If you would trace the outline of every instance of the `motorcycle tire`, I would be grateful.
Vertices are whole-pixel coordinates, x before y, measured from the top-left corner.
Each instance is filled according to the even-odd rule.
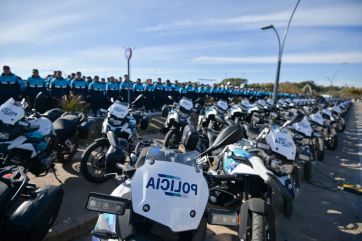
[[[172,129],[173,130],[169,130],[166,135],[164,141],[164,146],[169,149],[178,149],[180,141],[180,136],[177,132],[176,130]]]
[[[324,145],[324,140],[322,139],[318,139],[316,140],[315,153],[316,155],[315,156],[318,161],[323,161],[324,157],[324,149],[322,149],[322,145]]]
[[[332,136],[330,139],[327,140],[326,144],[328,149],[331,150],[335,150],[337,148],[338,142],[337,135]]]
[[[161,111],[161,117],[166,118],[167,118],[169,111],[169,106],[167,105],[163,105]]]
[[[140,122],[140,128],[144,130],[146,130],[149,124],[149,118],[147,117],[143,118],[142,118]]]
[[[102,146],[102,150],[106,150],[104,151],[106,152],[101,154],[99,153],[96,154],[101,156],[97,156],[97,162],[102,161],[102,157],[103,158],[105,158],[105,154],[107,151],[110,145],[108,141],[109,140],[105,138],[97,142],[94,142],[87,147],[84,152],[82,156],[80,168],[80,170],[83,176],[89,181],[96,183],[101,183],[106,181],[110,179],[112,177],[108,176],[104,176],[105,172],[105,160],[103,159],[103,163],[96,163],[97,167],[94,166],[94,163],[89,163],[89,158],[91,158],[91,155],[93,151]],[[94,169],[96,169],[100,170],[101,174],[97,175],[92,174],[89,169],[89,164],[91,164],[90,166]],[[103,176],[102,174],[103,171]]]
[[[266,236],[266,221],[267,223],[266,217],[265,215],[254,212],[252,212],[251,215],[251,237],[247,238],[247,240],[254,241],[265,241],[267,240]]]
[[[303,167],[304,180],[307,182],[310,182],[312,178],[312,163],[311,161],[307,161],[307,163],[306,161]]]

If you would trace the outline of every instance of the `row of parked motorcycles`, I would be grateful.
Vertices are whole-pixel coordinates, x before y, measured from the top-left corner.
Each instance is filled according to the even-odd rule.
[[[61,109],[55,108],[42,113],[36,111],[43,109],[40,105],[44,96],[43,93],[39,93],[32,107],[25,100],[15,101],[12,97],[0,106],[0,224],[1,240],[22,240],[37,241],[43,239],[56,219],[60,209],[64,193],[62,186],[48,185],[39,188],[30,181],[27,175],[28,171],[36,176],[46,176],[50,171],[54,173],[55,177],[61,182],[57,177],[55,167],[56,162],[66,163],[72,160],[78,150],[79,142],[88,138],[88,134],[95,124],[95,120],[88,118],[86,114],[79,112],[65,112]],[[127,105],[114,100],[109,110],[103,110],[104,114],[109,112],[103,124],[103,132],[112,131],[121,138],[127,139],[135,134],[137,125],[141,128],[147,128],[149,118],[145,116],[143,108],[135,108],[135,104],[139,103],[142,96],[132,104],[132,115],[128,110]],[[106,137],[95,140],[87,149],[83,156],[87,156],[95,147],[110,146]],[[87,176],[86,163],[82,162],[81,168],[84,176],[91,180],[98,180],[90,175]],[[99,158],[98,162],[104,164],[104,159]],[[96,177],[104,178],[102,173]]]
[[[177,103],[163,107],[162,111],[165,121],[162,132],[166,134],[164,140],[144,140],[138,133],[138,129],[147,129],[150,118],[140,104],[143,98],[142,94],[130,105],[113,99],[109,109],[102,111],[105,115],[102,125],[103,137],[93,141],[83,153],[81,161],[81,173],[88,181],[103,182],[114,176],[121,183],[110,195],[90,193],[86,209],[102,213],[93,232],[94,240],[120,239],[125,240],[203,240],[207,223],[238,227],[240,240],[275,240],[275,216],[271,200],[278,193],[283,199],[284,215],[291,216],[293,208],[293,201],[299,187],[299,169],[303,169],[305,181],[312,179],[312,160],[323,160],[325,147],[334,150],[337,145],[337,132],[343,131],[345,124],[343,117],[350,105],[350,101],[316,103],[310,99],[279,100],[276,106],[271,100],[259,100],[252,104],[246,99],[237,104],[232,100],[221,100],[206,105],[203,100],[193,101],[184,97]],[[30,182],[26,173],[30,172],[36,176],[46,175],[51,170],[55,176],[54,162],[69,162],[76,152],[81,139],[86,139],[94,123],[85,114],[77,112],[68,113],[60,109],[53,109],[40,114],[36,105],[31,107],[24,101],[10,99],[0,106],[0,229],[2,236],[12,240],[42,240],[57,217],[63,198],[62,186],[47,185],[39,188]]]
[[[313,161],[323,161],[325,149],[334,150],[338,144],[338,133],[344,130],[345,124],[344,116],[352,103],[348,100],[318,102],[313,99],[279,99],[275,105],[271,99],[260,99],[251,104],[247,98],[237,103],[233,100],[220,100],[207,104],[202,100],[182,98],[179,102],[163,107],[161,115],[166,119],[162,131],[165,135],[164,140],[144,140],[137,133],[138,126],[146,129],[150,118],[128,105],[116,101],[111,105],[103,122],[104,148],[100,153],[92,147],[97,140],[87,148],[82,157],[83,175],[89,180],[95,182],[104,182],[113,176],[121,183],[111,194],[89,193],[86,209],[100,213],[97,223],[92,233],[94,240],[161,241],[165,240],[192,241],[204,240],[207,224],[222,225],[237,228],[239,240],[276,240],[275,225],[275,212],[272,204],[275,198],[282,199],[284,216],[291,217],[293,210],[293,202],[299,190],[301,177],[308,183],[313,177]]]

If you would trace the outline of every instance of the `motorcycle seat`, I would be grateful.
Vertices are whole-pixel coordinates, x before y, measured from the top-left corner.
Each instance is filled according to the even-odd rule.
[[[53,122],[54,121],[61,116],[64,112],[62,109],[57,108],[49,110],[42,114],[40,115],[43,117],[47,118],[51,121]]]
[[[62,138],[66,139],[65,138],[71,134],[71,133],[76,131],[75,129],[80,120],[79,121],[79,116],[75,115],[67,115],[59,117],[55,122],[53,122],[54,131],[58,137]]]
[[[260,133],[260,130],[259,129],[252,126],[246,125],[244,125],[244,126],[246,133],[247,137],[251,139],[256,139]]]

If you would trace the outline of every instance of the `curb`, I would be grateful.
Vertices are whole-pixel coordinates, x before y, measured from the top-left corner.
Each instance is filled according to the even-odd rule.
[[[92,214],[87,214],[85,215],[79,216],[75,218],[56,225],[51,228],[46,236],[43,241],[68,241],[75,238],[80,236],[85,233],[93,229],[98,217],[98,215]]]

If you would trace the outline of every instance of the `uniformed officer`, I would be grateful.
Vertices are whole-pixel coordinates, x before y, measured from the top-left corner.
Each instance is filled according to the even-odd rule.
[[[151,111],[154,109],[154,85],[152,83],[152,79],[147,79],[145,84],[144,87],[145,105],[146,110]]]
[[[180,84],[177,79],[176,81],[175,79],[175,82],[173,86],[173,93],[174,101],[177,102],[179,101],[180,97]]]
[[[128,100],[128,91],[130,95],[130,99],[132,97],[132,93],[131,93],[133,85],[132,80],[131,82],[128,78],[128,75],[124,75],[123,81],[120,85],[120,89],[121,93],[122,101],[127,102]]]
[[[12,73],[9,66],[3,66],[3,72],[0,77],[0,104],[4,103],[6,101],[10,98],[12,97],[17,100],[20,99],[21,89],[20,78]]]
[[[119,88],[119,84],[116,81],[114,77],[110,77],[107,83],[106,84],[106,94],[107,98],[111,98],[118,99],[120,92]]]
[[[188,97],[188,91],[186,87],[186,84],[184,83],[180,83],[180,88],[179,90],[180,94],[180,98],[184,97]]]
[[[70,90],[69,82],[62,77],[62,72],[60,71],[56,71],[56,73],[55,78],[52,79],[49,86],[50,92],[52,95],[54,97],[59,101],[63,96],[69,94],[69,88]]]
[[[169,97],[173,97],[172,99],[175,100],[174,93],[174,87],[171,83],[169,79],[167,81],[166,79],[166,84],[164,86],[165,96],[165,100],[163,104],[172,104],[172,100],[171,101]]]
[[[132,91],[133,95],[133,99],[135,99],[141,94],[143,94],[144,90],[144,86],[141,82],[141,80],[139,77],[136,82],[136,83],[133,84]]]
[[[33,105],[35,98],[39,92],[43,92],[43,93],[47,91],[46,84],[45,80],[39,76],[39,72],[37,69],[33,69],[32,74],[32,76],[27,79],[26,84],[26,88],[25,95],[28,97],[29,101],[30,104]]]
[[[109,103],[107,102],[106,91],[106,82],[105,78],[101,78],[99,85],[99,87],[102,93],[101,98],[100,104],[101,102],[101,108],[108,108]],[[102,113],[100,113],[101,115],[102,117]]]
[[[88,89],[90,97],[90,107],[95,117],[96,116],[98,115],[98,112],[102,105],[103,95],[103,90],[100,83],[99,78],[99,76],[95,76],[92,82],[89,84]]]
[[[195,90],[194,86],[193,86],[191,81],[190,80],[186,86],[187,91],[186,96],[191,99],[194,100],[195,96]]]
[[[132,93],[133,98],[132,98],[133,100],[137,98],[140,95],[144,93],[144,86],[141,82],[141,79],[139,78],[135,81],[137,82],[133,84]],[[136,107],[136,108],[140,108],[144,105],[143,100],[139,102],[137,103],[139,103]]]
[[[74,95],[79,95],[85,97],[88,93],[88,86],[86,81],[82,77],[81,72],[77,72],[75,78],[71,80],[70,85],[71,91],[72,91]]]
[[[161,78],[158,78],[157,82],[154,86],[154,106],[156,110],[157,111],[161,111],[162,106],[165,101],[165,91],[164,86],[162,82]]]

